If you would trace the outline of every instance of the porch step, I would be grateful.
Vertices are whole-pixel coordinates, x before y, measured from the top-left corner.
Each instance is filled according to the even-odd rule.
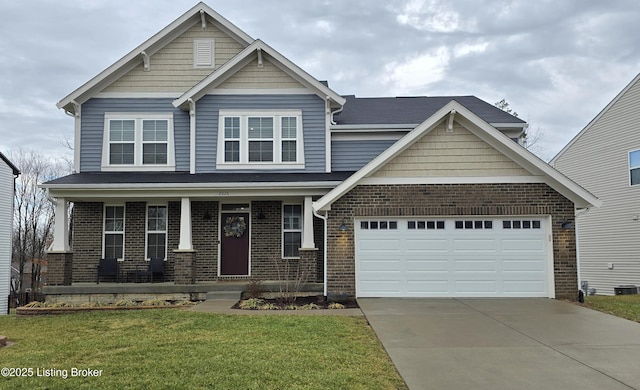
[[[243,291],[228,291],[222,290],[224,291],[211,291],[207,292],[206,299],[207,300],[226,299],[224,300],[235,299],[239,300],[241,296],[242,292]]]

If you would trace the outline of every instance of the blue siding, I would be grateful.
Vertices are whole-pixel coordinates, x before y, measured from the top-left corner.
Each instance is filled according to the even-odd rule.
[[[140,99],[126,98],[95,98],[85,102],[82,106],[81,142],[80,163],[80,172],[96,172],[101,170],[102,149],[104,125],[104,112],[135,112],[140,113],[157,112],[174,114],[174,136],[176,171],[189,171],[190,144],[189,125],[189,113],[175,108],[172,104],[173,99],[155,98]]]
[[[393,140],[364,140],[360,141],[350,140],[332,140],[331,145],[332,171],[354,171],[361,168],[397,141]]]
[[[201,173],[216,172],[216,155],[218,128],[218,117],[219,110],[272,109],[302,109],[303,121],[305,160],[305,172],[325,172],[325,102],[316,95],[206,95],[197,101],[196,112],[196,172]]]

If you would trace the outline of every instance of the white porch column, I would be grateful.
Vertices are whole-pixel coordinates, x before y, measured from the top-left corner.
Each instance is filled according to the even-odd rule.
[[[179,243],[178,250],[186,250],[188,251],[193,249],[192,244],[192,237],[191,214],[191,203],[190,198],[182,198],[181,201],[180,233],[180,238]]]
[[[312,249],[316,248],[314,240],[313,216],[312,203],[312,196],[306,196],[304,201],[303,222],[303,230],[302,249]]]
[[[57,198],[55,202],[54,236],[50,251],[55,252],[68,252],[70,248],[69,247],[68,204],[65,198]]]

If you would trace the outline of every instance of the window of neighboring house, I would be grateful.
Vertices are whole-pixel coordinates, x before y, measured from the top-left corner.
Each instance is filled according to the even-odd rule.
[[[299,248],[301,247],[302,239],[302,205],[283,205],[283,258],[299,258]]]
[[[125,206],[104,206],[104,234],[103,245],[104,243],[103,254],[103,258],[116,258],[121,260],[124,259],[125,210]]]
[[[213,39],[197,39],[193,41],[194,68],[211,68],[215,66],[215,47]]]
[[[147,243],[146,258],[166,258],[167,238],[167,206],[147,206]]]
[[[227,169],[275,169],[279,168],[296,169],[304,169],[301,111],[263,111],[259,112],[243,111],[220,111],[220,133],[218,146],[219,150],[217,161],[218,168]]]
[[[111,170],[175,170],[175,159],[173,151],[173,114],[128,114],[106,113],[105,118],[105,131],[102,169],[106,171]]]
[[[636,185],[640,184],[640,150],[638,150],[629,152],[629,158],[630,180],[630,185]]]

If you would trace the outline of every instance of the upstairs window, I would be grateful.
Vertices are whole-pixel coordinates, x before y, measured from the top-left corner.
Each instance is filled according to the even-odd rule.
[[[629,152],[629,162],[630,178],[630,182],[631,186],[640,184],[640,150],[639,150]]]
[[[221,111],[217,163],[219,169],[300,169],[304,168],[301,111],[262,111],[258,112],[244,111]]]
[[[175,165],[173,151],[173,114],[126,114],[106,113],[105,118],[105,132],[103,148],[103,158],[102,169],[106,171],[147,170],[175,170]]]

